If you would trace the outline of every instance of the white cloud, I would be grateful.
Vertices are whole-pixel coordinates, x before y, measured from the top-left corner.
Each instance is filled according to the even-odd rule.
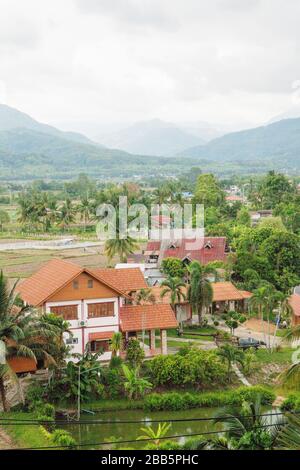
[[[87,0],[27,0],[0,0],[0,81],[2,85],[1,100],[5,94],[7,103],[31,114],[38,119],[51,122],[129,122],[157,117],[171,121],[206,120],[220,122],[261,122],[281,112],[293,102],[292,84],[300,78],[299,46],[300,32],[298,25],[300,2],[295,0],[211,0],[207,3],[196,0]]]

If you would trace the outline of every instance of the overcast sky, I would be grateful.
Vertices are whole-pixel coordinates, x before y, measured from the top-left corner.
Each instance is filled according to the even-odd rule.
[[[300,0],[25,0],[0,0],[0,101],[26,112],[41,121],[73,127],[94,122],[99,125],[106,122],[128,123],[155,118],[176,122],[185,121],[205,121],[232,125],[261,123],[286,110],[299,101],[300,59]]]

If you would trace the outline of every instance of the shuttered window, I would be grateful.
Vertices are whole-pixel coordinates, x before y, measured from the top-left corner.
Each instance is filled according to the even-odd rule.
[[[50,312],[51,310],[51,313],[62,318],[67,321],[76,320],[78,319],[78,309],[77,305],[72,305],[68,306],[63,306],[51,307]]]
[[[88,317],[91,318],[112,317],[114,316],[114,304],[113,302],[109,302],[107,303],[102,303],[88,304]]]

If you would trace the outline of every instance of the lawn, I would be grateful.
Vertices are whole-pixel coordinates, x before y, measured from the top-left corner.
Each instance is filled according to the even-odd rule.
[[[49,442],[40,430],[40,425],[29,425],[25,424],[23,425],[17,425],[1,426],[4,430],[12,439],[17,447],[18,448],[26,448],[45,447],[49,446]],[[12,412],[8,413],[0,413],[1,419],[5,418],[11,420],[25,420],[36,419],[34,414],[30,413],[18,412]]]
[[[261,364],[269,364],[273,363],[282,364],[287,364],[292,362],[292,355],[295,351],[295,349],[289,348],[284,348],[279,351],[275,351],[271,353],[266,349],[259,349],[256,354],[257,361]]]

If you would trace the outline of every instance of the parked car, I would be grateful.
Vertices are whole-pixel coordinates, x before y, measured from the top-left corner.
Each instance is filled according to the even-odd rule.
[[[258,349],[262,346],[266,346],[266,343],[262,341],[257,340],[253,338],[240,338],[238,341],[238,346],[244,350],[251,348]]]

